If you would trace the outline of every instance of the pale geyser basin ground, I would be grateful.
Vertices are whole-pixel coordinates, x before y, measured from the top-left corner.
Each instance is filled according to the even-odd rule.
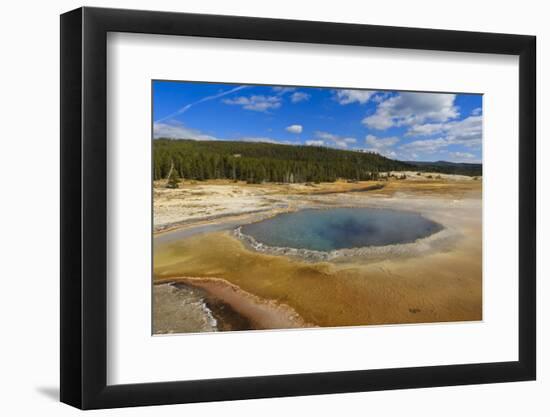
[[[414,251],[371,258],[357,257],[338,259],[328,262],[308,262],[295,258],[258,252],[250,249],[231,232],[233,217],[214,219],[197,219],[178,232],[192,231],[195,225],[219,227],[210,233],[207,228],[196,234],[191,233],[175,240],[155,238],[154,282],[176,282],[181,279],[188,284],[195,282],[204,291],[209,291],[209,279],[215,279],[217,287],[224,282],[232,288],[230,304],[237,312],[254,315],[258,303],[264,302],[276,308],[269,309],[271,317],[298,314],[301,320],[290,320],[303,326],[337,326],[482,320],[481,181],[466,180],[420,181],[389,181],[383,190],[356,193],[338,192],[334,194],[311,192],[278,192],[277,187],[262,186],[245,188],[247,200],[256,192],[262,200],[269,196],[273,209],[266,211],[266,216],[274,215],[284,207],[289,210],[311,207],[369,207],[411,210],[443,225],[452,238],[429,245],[419,254]],[[260,328],[290,328],[287,321],[267,319]],[[208,185],[200,184],[202,196],[208,200]],[[218,230],[225,221],[229,230]],[[258,220],[244,217],[239,222]],[[346,184],[336,190],[346,192]],[[232,189],[240,186],[226,185]],[[222,185],[216,184],[218,192]]]

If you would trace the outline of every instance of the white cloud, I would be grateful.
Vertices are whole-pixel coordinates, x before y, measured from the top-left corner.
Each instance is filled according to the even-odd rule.
[[[350,137],[344,137],[326,132],[321,131],[317,131],[315,134],[316,138],[323,140],[327,144],[331,144],[334,146],[342,148],[347,148],[349,144],[352,144],[357,142],[356,138]]]
[[[371,128],[378,130],[385,130],[393,126],[392,118],[387,115],[382,113],[377,112],[370,116],[363,119],[362,123]]]
[[[482,108],[480,107],[473,109],[471,113],[474,117],[475,116],[481,115],[482,111]]]
[[[189,128],[179,121],[171,120],[172,121],[158,123],[154,123],[153,128],[153,134],[155,139],[159,138],[180,139],[203,140],[230,140],[205,134],[198,130]],[[268,137],[239,137],[231,140],[249,142],[260,142],[278,144],[296,144],[286,140],[281,140]]]
[[[400,147],[400,150],[423,154],[433,154],[437,152],[446,151],[446,148],[453,145],[460,145],[470,149],[480,149],[482,142],[482,116],[470,116],[462,120],[439,123],[431,123],[412,125],[406,133],[406,136],[421,137],[428,137],[424,139],[415,140]],[[445,159],[455,162],[465,161],[472,162],[478,162],[478,158],[474,153],[457,151],[458,152],[447,152]],[[438,136],[435,138],[429,138],[434,135]]]
[[[482,116],[471,116],[463,120],[450,123],[446,125],[447,136],[453,144],[461,144],[470,147],[480,147],[482,142]]]
[[[401,146],[400,148],[409,151],[413,152],[426,153],[434,153],[444,147],[448,146],[450,143],[447,139],[443,138],[436,138],[438,139],[433,139],[419,140],[408,143]]]
[[[323,146],[324,144],[323,140],[307,140],[305,143],[306,145],[311,146]]]
[[[398,155],[395,151],[391,150],[381,150],[377,152],[387,158],[394,159],[398,159]]]
[[[294,134],[300,134],[303,130],[303,126],[298,124],[294,124],[287,127],[284,129],[287,131]]]
[[[444,125],[440,123],[429,123],[427,124],[422,124],[414,125],[408,129],[405,135],[408,136],[429,136],[440,133],[444,130]]]
[[[459,116],[458,108],[454,104],[456,94],[416,93],[401,93],[385,100],[378,104],[377,108],[375,113],[364,118],[362,122],[368,127],[380,130],[388,129],[389,127],[396,126],[419,124],[426,122],[444,122]]]
[[[366,149],[362,149],[362,151],[373,152],[371,153],[376,153],[390,159],[397,159],[398,157],[398,153],[390,149],[368,148],[364,148]]]
[[[474,154],[467,152],[449,152],[448,154],[449,158],[448,159],[453,162],[479,162]]]
[[[272,88],[274,92],[278,93],[279,94],[284,94],[290,92],[292,92],[296,90],[296,87],[286,87],[278,86]]]
[[[376,103],[380,103],[388,98],[391,95],[388,93],[379,93],[372,97],[372,101],[373,101]]]
[[[290,98],[292,103],[296,103],[309,100],[310,96],[310,94],[304,93],[306,92],[296,91],[298,89],[295,87],[273,87],[272,89],[276,94],[277,96],[281,96],[287,94],[287,93],[291,93]]]
[[[462,120],[443,123],[433,124],[413,125],[406,133],[407,136],[422,136],[441,135],[445,137],[449,144],[460,144],[469,147],[477,147],[481,146],[482,138],[482,116],[470,116]]]
[[[390,158],[396,158],[397,154],[392,148],[398,141],[399,143],[399,138],[394,136],[390,137],[381,138],[368,134],[365,139],[366,144],[371,147],[364,150],[377,153]]]
[[[281,105],[281,98],[278,96],[273,96],[254,95],[247,97],[243,96],[237,97],[233,99],[226,99],[222,101],[226,104],[233,105],[239,105],[248,110],[261,112],[265,112],[271,109],[278,109]]]
[[[291,99],[292,103],[296,103],[309,100],[310,96],[309,94],[302,92],[295,92],[291,95]]]
[[[153,125],[153,137],[156,138],[184,139],[203,140],[220,140],[220,139],[210,135],[204,134],[198,130],[189,128],[180,122],[172,120],[167,122],[155,122]]]
[[[365,139],[366,143],[371,146],[375,148],[386,148],[391,147],[397,143],[398,141],[399,143],[399,138],[394,136],[390,137],[380,138],[373,135],[367,135]]]
[[[356,102],[363,104],[367,103],[378,91],[344,89],[339,90],[335,90],[334,98],[338,103],[343,105],[350,104]]]

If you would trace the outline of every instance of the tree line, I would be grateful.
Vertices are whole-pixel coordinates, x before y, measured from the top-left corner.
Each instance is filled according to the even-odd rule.
[[[417,162],[419,161],[411,162],[407,161],[407,163],[415,165],[419,171],[430,172],[436,172],[440,173],[449,174],[466,175],[474,177],[482,175],[482,164],[476,163],[455,163],[446,161],[424,162]]]
[[[359,180],[377,180],[380,172],[408,170],[415,169],[414,165],[389,159],[375,153],[339,150],[325,147],[286,145],[257,142],[179,140],[168,139],[155,139],[153,143],[153,175],[155,180],[178,176],[184,179],[196,180],[223,179],[246,181],[250,183],[275,182],[286,183],[317,182],[332,182],[338,179]]]

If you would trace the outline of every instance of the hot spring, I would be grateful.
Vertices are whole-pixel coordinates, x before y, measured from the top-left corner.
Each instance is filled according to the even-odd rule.
[[[282,247],[329,252],[335,250],[363,247],[410,243],[440,231],[443,227],[439,224],[413,212],[373,208],[335,208],[333,209],[307,209],[290,213],[286,213],[255,223],[244,225],[241,229],[242,233],[250,236],[260,243],[273,247]]]

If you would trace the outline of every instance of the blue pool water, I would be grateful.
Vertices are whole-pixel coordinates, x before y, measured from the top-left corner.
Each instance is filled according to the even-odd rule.
[[[323,251],[371,246],[379,246],[413,242],[420,238],[426,237],[442,229],[442,226],[416,213],[396,210],[367,208],[337,208],[333,209],[308,209],[290,213],[281,214],[266,220],[242,226],[242,233],[251,236],[258,242],[275,247],[285,247]]]

